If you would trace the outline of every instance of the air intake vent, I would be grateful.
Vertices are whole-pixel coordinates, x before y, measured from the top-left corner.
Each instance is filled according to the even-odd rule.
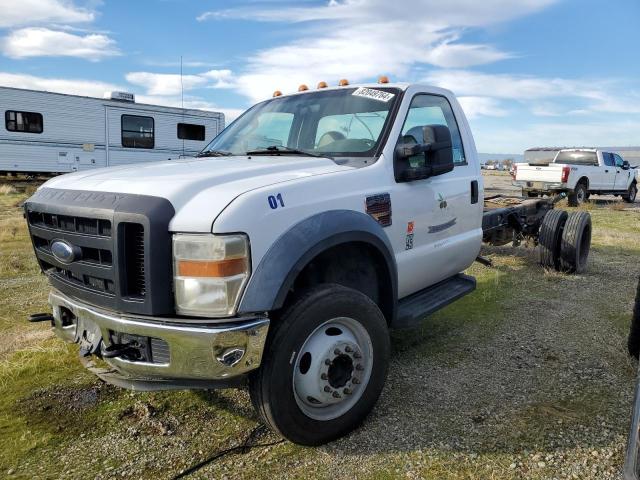
[[[124,223],[124,246],[126,277],[126,286],[125,291],[127,296],[143,298],[146,293],[146,286],[144,248],[144,229],[142,225],[133,223]]]

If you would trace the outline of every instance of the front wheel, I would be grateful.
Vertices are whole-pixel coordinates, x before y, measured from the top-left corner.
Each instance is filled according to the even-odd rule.
[[[370,298],[355,290],[338,285],[327,284],[314,287],[290,305],[272,325],[260,368],[250,376],[250,395],[255,408],[266,424],[292,442],[305,445],[319,445],[343,436],[360,424],[376,403],[385,382],[390,347],[387,325],[382,312]]]
[[[622,196],[623,200],[628,203],[632,203],[635,202],[637,196],[638,188],[637,190],[637,185],[634,181],[630,186],[627,193]]]

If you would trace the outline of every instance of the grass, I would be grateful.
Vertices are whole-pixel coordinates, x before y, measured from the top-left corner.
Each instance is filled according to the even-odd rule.
[[[392,333],[393,358],[387,387],[376,410],[363,427],[345,439],[321,448],[311,449],[283,443],[221,458],[196,473],[193,477],[266,478],[426,478],[443,479],[564,478],[560,470],[585,449],[612,450],[612,462],[621,463],[635,369],[623,351],[640,256],[640,216],[637,211],[590,208],[593,221],[593,250],[587,274],[576,276],[541,271],[532,249],[489,246],[482,252],[494,261],[494,269],[475,264],[466,272],[478,278],[478,290],[429,318],[419,329]],[[203,392],[131,392],[104,385],[79,365],[76,347],[54,339],[46,327],[26,323],[25,314],[46,310],[47,285],[35,263],[19,205],[28,193],[22,187],[0,188],[0,439],[0,477],[11,471],[14,478],[129,478],[168,478],[221,450],[242,442],[258,423],[245,390]],[[563,463],[540,467],[534,452],[564,457]],[[558,435],[571,436],[573,443],[561,444]],[[277,438],[265,433],[257,441],[270,442]],[[605,428],[611,435],[593,434]]]

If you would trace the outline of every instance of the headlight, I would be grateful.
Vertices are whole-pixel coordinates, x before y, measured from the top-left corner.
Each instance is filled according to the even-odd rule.
[[[229,316],[234,314],[241,293],[249,277],[250,270],[248,238],[243,235],[230,235],[218,236],[210,234],[173,234],[174,283],[176,307],[177,313],[186,315],[218,317]]]

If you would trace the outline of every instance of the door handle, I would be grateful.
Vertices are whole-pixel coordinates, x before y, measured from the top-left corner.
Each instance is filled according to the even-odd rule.
[[[472,182],[471,180],[471,204],[475,204],[478,203],[479,192],[478,191],[478,182],[477,180],[473,180]]]

